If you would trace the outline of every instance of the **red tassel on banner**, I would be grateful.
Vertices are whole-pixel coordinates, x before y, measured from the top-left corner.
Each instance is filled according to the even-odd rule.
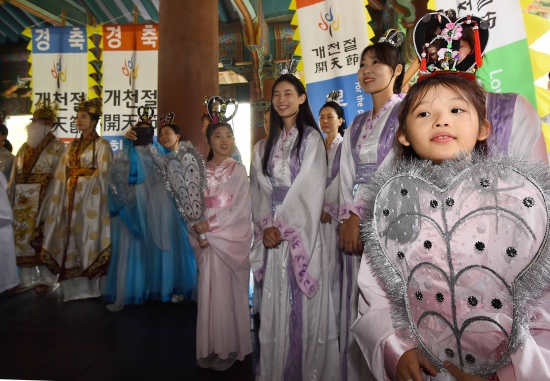
[[[420,68],[419,70],[424,72],[427,71],[426,55],[425,50],[422,54],[422,58]]]
[[[482,65],[483,61],[482,60],[481,49],[479,33],[478,26],[474,27],[474,40],[475,48],[474,46],[476,63],[478,70]]]

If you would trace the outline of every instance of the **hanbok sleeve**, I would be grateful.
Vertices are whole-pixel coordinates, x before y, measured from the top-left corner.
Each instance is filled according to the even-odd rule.
[[[209,244],[225,263],[232,269],[242,268],[242,265],[249,269],[249,253],[252,236],[251,208],[249,190],[249,184],[245,167],[239,163],[235,163],[236,165],[230,178],[225,185],[224,191],[232,195],[232,205],[225,208],[213,215],[217,222],[217,226],[211,226],[212,231],[205,233]],[[197,235],[191,228],[190,234]],[[212,218],[209,221],[211,224]]]
[[[376,380],[395,380],[396,365],[402,354],[408,350],[416,347],[415,343],[405,340],[399,336],[393,326],[390,305],[386,292],[379,283],[374,273],[367,255],[363,255],[358,276],[358,283],[360,289],[358,311],[358,317],[351,329]]]
[[[550,380],[550,290],[547,290],[540,299],[542,307],[534,316],[531,321],[530,328],[530,335],[521,348],[511,355],[511,363],[497,372],[500,381],[519,381],[542,380]]]
[[[350,137],[351,133],[345,133],[343,141],[340,162],[340,179],[341,189],[339,205],[339,216],[340,220],[346,220],[350,218],[350,214],[352,213],[360,216],[359,208],[363,205],[363,201],[360,197],[356,203],[354,200],[353,189],[355,184],[356,170],[356,165],[352,155],[352,149],[356,149],[351,146]]]
[[[24,150],[26,150],[27,144],[23,144],[23,146],[19,149],[17,154],[14,158],[11,171],[9,178],[5,179],[8,181],[6,192],[11,205],[12,203],[13,205],[13,198],[15,194],[15,185],[17,174],[17,165],[20,155],[24,155]],[[55,171],[55,166],[54,169]]]
[[[325,148],[320,134],[313,132],[307,137],[305,151],[300,169],[281,205],[277,208],[273,225],[280,231],[282,239],[288,241],[293,263],[293,269],[298,285],[305,295],[310,298],[315,294],[319,287],[319,280],[323,263],[319,263],[320,258],[315,258],[314,253],[320,254],[320,250],[316,250],[320,220],[324,199],[324,191],[326,183],[326,173],[327,169]]]
[[[13,220],[12,210],[5,193],[7,186],[7,181],[4,175],[0,171],[0,228],[11,225]]]
[[[542,122],[535,109],[527,99],[518,94],[514,108],[513,121],[513,129],[511,133],[509,152],[523,154],[529,157],[540,160],[544,162],[548,162],[548,155],[542,128]]]
[[[256,280],[259,281],[263,279],[264,267],[264,257],[265,247],[263,244],[263,231],[267,228],[273,226],[271,206],[272,192],[272,185],[268,177],[263,174],[261,163],[263,150],[262,148],[266,141],[260,141],[255,145],[250,170],[250,187],[252,206],[252,216],[254,227],[254,242],[250,254],[250,263]]]
[[[19,279],[16,266],[14,236],[12,226],[13,218],[12,209],[6,195],[7,180],[2,172],[0,172],[0,247],[2,248],[0,251],[0,294],[7,289],[14,287],[19,283]]]
[[[230,189],[225,190],[232,195],[232,201],[230,206],[218,210],[218,212],[210,216],[208,220],[211,232],[216,232],[224,229],[230,225],[236,223],[251,223],[250,210],[250,206],[249,183],[244,165],[235,162],[235,167],[231,175],[230,184]],[[241,221],[237,221],[234,219],[238,216],[242,217]]]
[[[323,211],[330,215],[337,222],[339,218],[339,206],[341,189],[340,180],[340,171],[338,170],[335,176],[325,190],[325,196],[323,208]],[[341,149],[339,149],[334,159],[333,166],[339,163],[341,153]]]

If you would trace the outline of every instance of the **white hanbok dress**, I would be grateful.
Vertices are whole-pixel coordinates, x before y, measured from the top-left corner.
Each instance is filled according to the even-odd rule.
[[[259,168],[255,173],[256,178],[252,181],[252,198],[257,204],[252,206],[255,211],[256,241],[250,256],[252,269],[257,279],[263,279],[263,290],[261,310],[262,321],[259,335],[261,350],[258,379],[271,381],[294,379],[331,381],[340,379],[337,334],[331,294],[331,276],[328,256],[333,252],[325,249],[321,238],[320,219],[324,201],[326,177],[326,152],[321,135],[312,128],[305,126],[299,152],[294,149],[300,134],[295,126],[287,133],[283,130],[276,139],[271,152],[268,175],[264,175]],[[260,235],[267,227],[276,227],[281,233],[283,241],[278,248],[269,249],[265,258]]]
[[[340,324],[341,285],[342,281],[342,255],[339,246],[339,221],[338,217],[339,211],[340,181],[340,160],[343,137],[338,133],[327,151],[328,164],[325,193],[325,198],[323,207],[323,211],[330,215],[333,219],[328,223],[321,223],[321,237],[324,243],[324,247],[330,252],[329,257],[329,262],[331,275],[331,286],[335,317],[337,328]]]
[[[15,286],[19,283],[16,266],[14,238],[12,225],[13,217],[10,203],[8,199],[6,191],[7,187],[7,182],[3,173],[0,173],[0,246],[3,250],[0,250],[0,293]]]
[[[404,98],[404,94],[394,94],[384,105],[380,110],[377,115],[373,117],[372,110],[356,117],[344,137],[340,165],[341,192],[340,209],[340,219],[345,220],[350,218],[351,213],[361,217],[363,213],[363,191],[370,178],[377,170],[393,146],[395,134],[398,124],[398,114],[400,102]],[[340,346],[342,373],[343,380],[368,380],[370,373],[365,359],[357,343],[350,330],[357,317],[359,291],[357,279],[362,256],[343,252],[343,272],[340,329]]]

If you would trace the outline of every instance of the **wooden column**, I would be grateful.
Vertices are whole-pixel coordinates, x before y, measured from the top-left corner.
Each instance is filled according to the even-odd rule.
[[[208,145],[204,136],[201,131],[202,104],[205,95],[211,96],[219,94],[218,74],[218,0],[201,0],[200,3],[184,0],[161,0],[159,16],[159,62],[158,85],[158,115],[165,114],[170,111],[175,111],[175,124],[181,128],[183,140],[190,140],[205,156],[208,150]]]

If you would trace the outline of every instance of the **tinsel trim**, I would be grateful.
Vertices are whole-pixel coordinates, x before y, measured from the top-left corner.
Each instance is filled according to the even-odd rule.
[[[503,170],[511,170],[526,178],[539,190],[544,199],[547,216],[547,224],[540,248],[528,266],[517,276],[512,284],[514,305],[512,327],[506,351],[498,362],[475,374],[481,377],[489,377],[510,362],[510,356],[521,347],[530,335],[530,322],[540,303],[538,299],[550,284],[550,248],[548,244],[550,213],[550,168],[547,163],[512,155],[495,155],[488,157],[478,153],[474,153],[468,156],[462,155],[452,160],[448,160],[438,165],[428,160],[398,160],[394,165],[379,169],[365,189],[364,195],[365,207],[361,227],[361,234],[364,245],[369,250],[364,253],[370,259],[374,271],[382,283],[390,301],[393,326],[401,337],[416,343],[421,354],[438,369],[443,367],[443,363],[428,350],[422,341],[409,315],[406,296],[407,284],[380,244],[375,216],[375,207],[379,194],[391,180],[404,175],[423,179],[427,184],[445,191],[461,176],[468,172],[475,173],[497,174]]]

